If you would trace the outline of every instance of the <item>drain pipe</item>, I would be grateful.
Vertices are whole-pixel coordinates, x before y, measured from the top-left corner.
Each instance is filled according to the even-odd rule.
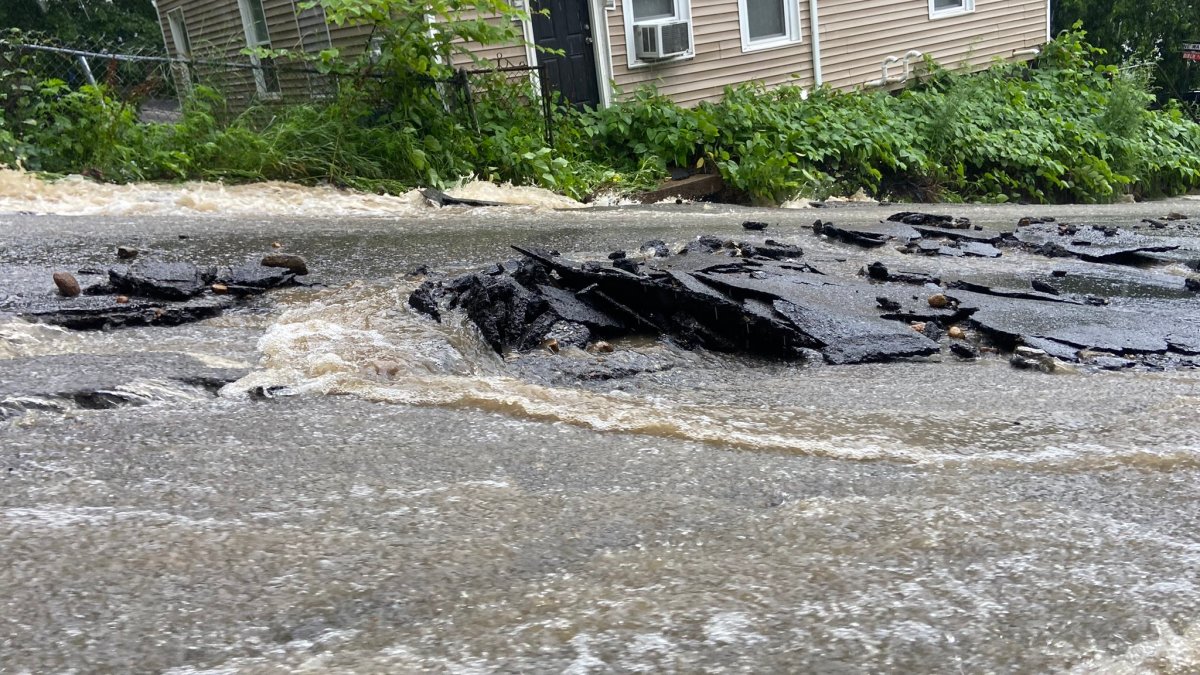
[[[823,81],[822,65],[819,33],[818,0],[809,0],[811,44],[812,59],[814,78],[814,88],[822,87]]]
[[[921,58],[925,55],[922,51],[915,50],[908,50],[903,57],[905,71],[904,78],[906,82],[910,78],[912,71],[911,59],[914,57]]]
[[[866,82],[864,86],[875,87],[881,87],[896,83],[901,82],[906,78],[899,76],[890,76],[889,71],[891,66],[902,62],[901,57],[891,56],[884,58],[881,64],[881,77],[877,80]]]

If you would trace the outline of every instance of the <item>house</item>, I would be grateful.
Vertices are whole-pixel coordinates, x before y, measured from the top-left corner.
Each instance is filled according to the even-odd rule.
[[[985,67],[996,59],[1031,58],[1050,37],[1049,0],[513,0],[517,5],[529,1],[531,10],[548,10],[548,16],[536,14],[521,27],[529,44],[563,51],[553,56],[521,44],[476,46],[475,53],[500,66],[545,63],[550,85],[578,104],[607,105],[619,95],[649,83],[684,106],[719,97],[726,85],[756,80],[770,86],[792,82],[808,88],[825,84],[837,88],[896,84],[926,54],[947,67]],[[233,58],[249,45],[315,52],[334,45],[350,56],[370,48],[371,28],[362,26],[328,27],[321,8],[301,9],[302,0],[156,0],[166,45],[171,56]],[[244,85],[266,99],[314,89],[311,74],[275,72],[266,67],[243,76]]]

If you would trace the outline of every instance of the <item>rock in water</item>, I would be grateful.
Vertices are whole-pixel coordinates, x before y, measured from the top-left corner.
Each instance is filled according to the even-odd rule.
[[[61,296],[69,298],[79,296],[81,292],[81,288],[74,276],[66,272],[55,272],[52,276],[53,280]]]
[[[746,221],[742,223],[742,227],[747,230],[756,231],[761,231],[765,229],[768,225],[767,223],[758,221]]]
[[[296,275],[304,275],[308,274],[308,269],[306,260],[302,257],[297,255],[282,253],[272,253],[263,256],[261,260],[261,265],[268,267],[284,268]]]
[[[980,357],[979,349],[974,346],[964,342],[955,342],[950,345],[950,351],[955,355],[963,359],[976,359]]]
[[[640,248],[641,253],[648,253],[656,257],[666,257],[670,255],[670,252],[666,244],[661,240],[656,239],[645,242]]]
[[[126,260],[131,260],[135,258],[139,255],[139,250],[133,247],[127,246],[119,246],[116,250],[116,254],[119,259]]]
[[[202,270],[193,264],[185,262],[166,262],[154,260],[143,260],[127,267],[119,266],[109,269],[109,279],[114,289],[125,294],[166,300],[186,300],[196,296],[207,290],[215,275],[215,271],[210,269]]]

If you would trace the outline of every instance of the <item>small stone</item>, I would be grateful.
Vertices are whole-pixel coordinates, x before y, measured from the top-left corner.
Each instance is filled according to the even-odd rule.
[[[605,341],[598,341],[590,345],[589,350],[594,353],[611,353],[614,351],[614,347],[609,343]]]
[[[304,275],[308,274],[308,270],[306,260],[300,256],[291,254],[275,253],[264,255],[261,261],[262,265],[268,267],[275,267],[287,269],[297,275]]]
[[[935,294],[928,297],[928,305],[936,309],[945,308],[949,303],[948,298],[943,294]]]
[[[116,254],[119,259],[128,260],[135,258],[139,255],[139,250],[133,247],[127,246],[119,246],[116,250]]]
[[[1067,271],[1059,269],[1051,271],[1051,276],[1057,278],[1061,278],[1067,276]]]
[[[1059,295],[1060,291],[1058,288],[1050,284],[1034,278],[1031,282],[1031,287],[1036,291],[1052,295]]]
[[[81,294],[81,288],[74,276],[66,272],[55,272],[52,276],[54,282],[57,287],[60,294],[64,297],[75,297]]]
[[[968,343],[962,342],[955,342],[950,345],[950,352],[962,359],[976,359],[980,357],[980,351],[974,346]]]
[[[612,263],[613,267],[633,274],[640,275],[640,263],[634,259],[628,258],[617,258]]]
[[[1043,350],[1023,345],[1016,347],[1015,354],[1024,358],[1037,359],[1042,359],[1048,356],[1047,352]]]
[[[920,333],[924,333],[926,326],[926,322],[915,322],[911,324],[911,328],[916,332]]]
[[[885,311],[892,312],[900,310],[902,306],[900,302],[894,300],[880,295],[876,300],[878,306]]]
[[[1187,215],[1177,212],[1172,212],[1164,216],[1164,220],[1171,221],[1184,220],[1189,219]]]
[[[125,304],[129,303],[130,299],[127,295],[119,295],[113,300],[118,304]]]
[[[948,331],[948,334],[952,339],[961,340],[965,338],[965,332],[961,327],[957,326],[951,326]]]
[[[760,231],[766,229],[768,223],[757,221],[746,221],[742,223],[742,227],[747,230],[756,231]]]
[[[1038,360],[1026,358],[1018,355],[1013,355],[1010,359],[1010,365],[1017,369],[1028,370],[1038,369],[1042,366]]]
[[[227,285],[219,283],[213,283],[210,288],[214,294],[223,295],[228,293],[229,289]]]
[[[640,252],[656,257],[667,257],[671,254],[664,241],[656,239],[645,242],[640,248]]]
[[[1184,280],[1185,289],[1195,292],[1200,292],[1200,277],[1189,277]]]
[[[615,260],[627,258],[627,254],[625,250],[618,250],[610,253],[607,257],[611,260]]]
[[[1057,358],[1051,358],[1048,363],[1043,363],[1043,368],[1048,372],[1058,374],[1076,374],[1080,371],[1076,367]]]

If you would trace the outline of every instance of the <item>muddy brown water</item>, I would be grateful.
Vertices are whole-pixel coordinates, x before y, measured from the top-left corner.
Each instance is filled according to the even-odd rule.
[[[0,297],[51,294],[50,271],[110,263],[118,243],[202,262],[229,261],[272,246],[305,255],[325,287],[277,292],[217,319],[175,328],[76,333],[0,319],[0,358],[12,361],[7,389],[32,391],[65,368],[129,369],[123,391],[138,403],[97,411],[64,404],[0,422],[0,672],[442,672],[1191,673],[1200,671],[1200,380],[1198,372],[1045,374],[1014,370],[998,357],[963,363],[947,356],[890,365],[812,366],[679,350],[646,339],[621,342],[673,367],[628,379],[569,386],[521,378],[459,321],[434,326],[404,306],[412,266],[463,271],[509,256],[508,245],[535,242],[583,257],[662,238],[674,247],[703,232],[738,237],[742,219],[770,221],[766,235],[805,247],[811,264],[852,271],[869,259],[985,282],[1025,278],[1045,262],[1014,253],[992,262],[910,258],[888,249],[870,253],[817,239],[807,227],[816,218],[865,223],[898,210],[884,206],[778,212],[688,206],[562,212],[540,208],[422,211],[390,216],[219,216],[188,213],[63,216],[0,214]],[[1129,224],[1170,211],[1200,211],[1200,201],[1104,207],[937,207],[983,224],[1009,228],[1021,215],[1048,214],[1084,222]],[[1139,270],[1056,260],[1084,290],[1178,300],[1179,263]],[[249,372],[217,395],[170,379],[176,363]],[[148,352],[170,353],[155,373]],[[263,400],[246,393],[260,387],[280,394]]]

